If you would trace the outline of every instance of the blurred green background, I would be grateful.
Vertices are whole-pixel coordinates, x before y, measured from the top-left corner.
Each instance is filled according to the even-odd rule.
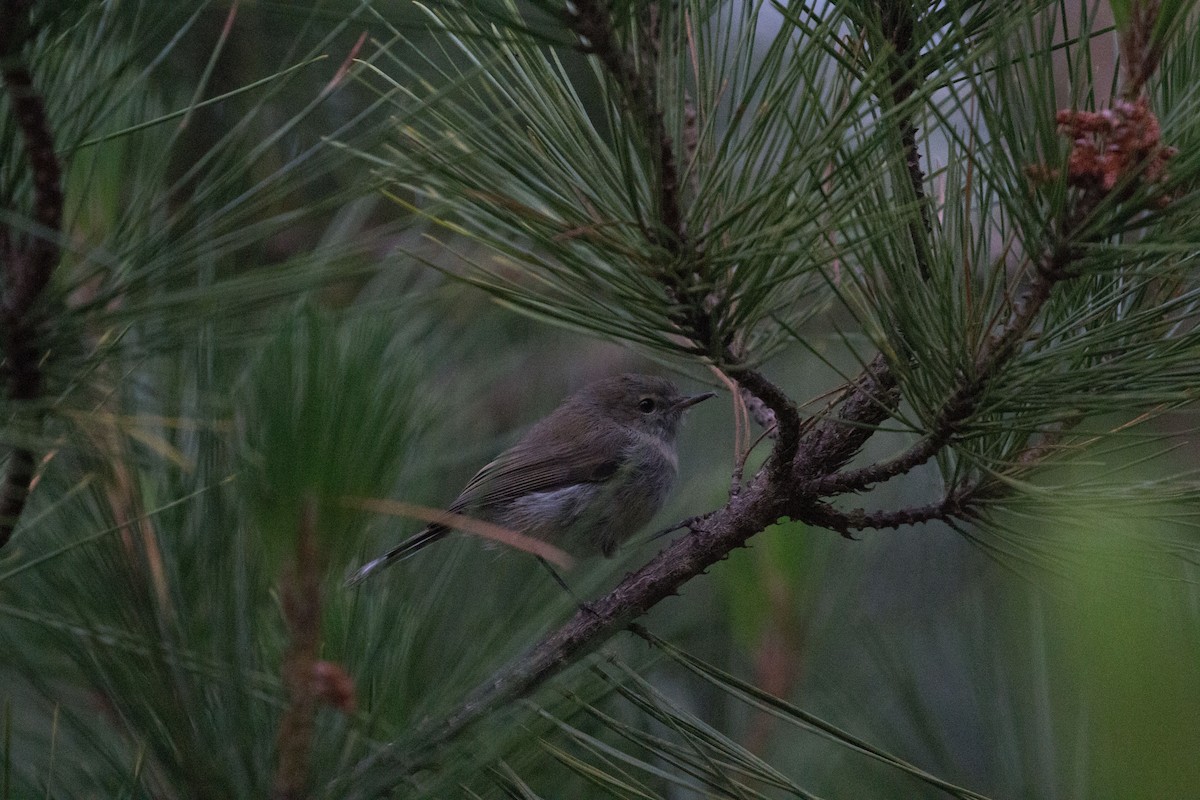
[[[357,685],[355,714],[320,710],[313,756],[314,797],[357,797],[361,765],[459,704],[466,693],[572,613],[575,604],[532,559],[457,536],[353,591],[341,588],[344,575],[420,527],[420,522],[345,511],[336,500],[349,493],[440,506],[483,464],[580,384],[623,370],[671,373],[690,391],[714,385],[710,375],[522,316],[455,278],[460,263],[427,235],[436,227],[383,195],[381,168],[361,153],[384,152],[393,112],[366,79],[325,92],[348,55],[406,61],[415,71],[442,58],[410,2],[341,3],[58,3],[34,63],[69,161],[67,255],[53,288],[46,462],[19,534],[0,557],[0,697],[4,698],[2,797],[260,797],[269,794],[275,733],[283,703],[277,668],[286,640],[275,583],[286,562],[301,500],[314,490],[323,516],[325,659],[344,664]],[[995,798],[1183,798],[1200,796],[1200,612],[1193,508],[1181,501],[1134,508],[1097,490],[1093,503],[1061,500],[1054,486],[1111,477],[1144,484],[1192,469],[1191,415],[1183,411],[1124,448],[1099,447],[1046,474],[995,540],[936,524],[847,538],[779,523],[650,613],[645,626],[704,664],[702,668],[626,634],[519,706],[495,715],[395,796],[532,797],[939,797],[953,794],[853,746],[859,739],[949,783]],[[610,562],[586,565],[564,576],[581,597],[593,597],[660,549],[652,530],[724,504],[734,461],[732,404],[726,394],[692,412],[681,439],[681,485],[657,521]],[[856,365],[838,333],[849,320],[833,317],[805,329],[812,349],[784,348],[763,369],[796,399],[818,398]],[[941,491],[936,471],[925,467],[871,498],[885,507],[926,503]],[[3,180],[27,198],[7,121]],[[900,440],[877,436],[866,457],[888,456]],[[740,680],[791,705],[785,710],[737,688]],[[1140,456],[1178,444],[1171,456],[1142,465]],[[837,726],[834,735],[794,709]]]

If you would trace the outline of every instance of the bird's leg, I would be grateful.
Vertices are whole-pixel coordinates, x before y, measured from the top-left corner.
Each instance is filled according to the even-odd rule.
[[[689,517],[673,525],[659,531],[650,536],[649,540],[657,539],[674,532],[685,528],[691,530],[699,523],[711,516],[713,512],[706,513]]]
[[[587,612],[593,616],[597,616],[596,612],[573,591],[554,567],[541,556],[537,556],[537,560],[549,573],[554,580],[575,603],[579,610]]]

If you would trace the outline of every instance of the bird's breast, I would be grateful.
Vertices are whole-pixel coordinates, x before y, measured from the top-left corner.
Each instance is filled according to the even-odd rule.
[[[511,501],[494,520],[500,524],[549,542],[577,556],[612,555],[619,544],[641,529],[660,509],[676,477],[675,448],[665,447],[657,437],[634,437],[622,452],[618,468],[604,480],[575,484],[552,490],[528,493]]]

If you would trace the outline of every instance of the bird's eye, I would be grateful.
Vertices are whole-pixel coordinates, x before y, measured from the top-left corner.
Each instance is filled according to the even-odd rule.
[[[656,404],[653,398],[645,397],[638,402],[638,410],[647,414],[652,412],[656,409]]]

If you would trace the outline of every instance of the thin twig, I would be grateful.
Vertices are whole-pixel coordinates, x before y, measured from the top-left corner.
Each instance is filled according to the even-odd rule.
[[[852,531],[868,529],[880,530],[915,525],[937,520],[944,521],[970,518],[974,513],[974,501],[978,499],[981,491],[981,485],[972,485],[955,490],[937,501],[924,505],[889,510],[869,511],[863,509],[839,510],[825,503],[814,503],[805,516],[805,521],[847,535]]]
[[[971,520],[978,515],[978,501],[1004,493],[1008,489],[994,474],[988,474],[972,484],[965,484],[948,493],[940,500],[924,505],[891,510],[869,511],[858,509],[844,511],[822,502],[814,502],[804,517],[804,521],[848,535],[851,531],[869,529],[880,530],[920,524],[931,521]],[[1040,441],[1027,447],[1014,457],[1012,464],[1028,469],[1043,463],[1050,454],[1060,449],[1062,440],[1083,418],[1077,415],[1065,421],[1055,428],[1044,433]]]
[[[768,464],[774,478],[784,480],[790,475],[791,463],[795,456],[799,445],[801,422],[799,411],[794,402],[777,386],[756,370],[742,368],[726,367],[726,373],[762,403],[773,415],[777,433],[774,448]]]
[[[928,237],[933,233],[928,199],[924,187],[925,176],[921,167],[920,152],[917,140],[918,130],[913,121],[913,113],[904,106],[916,91],[923,76],[919,72],[919,43],[915,41],[914,32],[916,21],[914,4],[906,2],[880,2],[879,7],[882,32],[891,49],[880,56],[890,62],[888,83],[891,95],[886,99],[899,114],[896,123],[909,180],[919,217],[908,225],[915,260],[922,278],[928,280],[931,275]]]

